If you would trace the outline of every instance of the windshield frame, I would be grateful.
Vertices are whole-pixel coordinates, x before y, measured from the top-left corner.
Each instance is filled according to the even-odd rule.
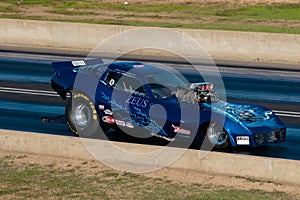
[[[190,83],[185,79],[180,77],[176,74],[171,72],[165,71],[164,72],[153,74],[146,77],[146,80],[148,84],[154,83],[159,84],[166,86],[174,87],[185,87],[189,85]],[[151,78],[152,80],[149,79]],[[167,78],[169,79],[166,79]],[[170,82],[171,81],[173,82]]]
[[[163,71],[163,72],[152,74],[146,77],[146,81],[150,91],[152,95],[156,98],[164,98],[172,96],[172,93],[176,91],[178,88],[182,87],[186,87],[190,84],[186,79],[182,78],[175,73],[167,71]],[[159,89],[158,85],[160,85],[162,90],[165,89],[166,89],[170,90],[170,94],[165,96],[155,95]],[[156,85],[156,87],[151,87],[154,85]]]

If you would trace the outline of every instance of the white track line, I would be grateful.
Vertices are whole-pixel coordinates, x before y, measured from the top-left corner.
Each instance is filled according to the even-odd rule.
[[[56,92],[52,91],[46,91],[36,90],[26,89],[16,88],[4,87],[0,87],[1,90],[7,90],[22,91],[34,92],[41,93],[39,92],[49,93],[56,94]]]
[[[54,97],[59,96],[56,92],[52,91],[43,91],[39,90],[25,89],[18,88],[4,87],[0,87],[0,92],[14,93],[21,94],[39,95],[42,96],[52,96]],[[300,118],[300,112],[288,111],[274,110],[272,111],[276,113],[276,115],[281,116],[297,118]]]
[[[300,118],[300,114],[298,115],[294,115],[286,114],[276,113],[276,115],[280,116],[291,117],[296,118]]]
[[[300,118],[300,112],[288,111],[274,110],[272,111],[276,113],[276,115],[281,116],[287,117]]]
[[[277,113],[290,114],[300,115],[300,112],[288,111],[287,111],[273,110],[273,112]]]
[[[16,88],[4,87],[0,87],[0,92],[12,93],[23,94],[39,95],[44,96],[58,96],[58,94],[56,92],[52,91],[44,91],[38,90],[24,89]]]

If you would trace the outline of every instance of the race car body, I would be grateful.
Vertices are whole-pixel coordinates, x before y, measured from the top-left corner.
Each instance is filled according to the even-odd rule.
[[[60,62],[52,63],[55,71],[51,81],[53,89],[64,99],[68,99],[67,94],[71,96],[68,101],[66,108],[66,118],[68,126],[73,133],[88,137],[93,137],[110,128],[116,128],[133,133],[138,138],[147,133],[166,140],[172,141],[179,137],[191,140],[197,144],[201,144],[206,137],[209,142],[217,148],[226,148],[230,146],[257,146],[284,141],[286,137],[286,129],[284,125],[272,111],[264,107],[256,105],[236,103],[228,103],[218,99],[213,84],[208,82],[190,83],[178,74],[166,69],[137,62],[114,62],[106,64],[97,60],[87,60]]]

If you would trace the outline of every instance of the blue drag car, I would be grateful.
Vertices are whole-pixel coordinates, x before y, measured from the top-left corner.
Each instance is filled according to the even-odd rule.
[[[205,139],[213,146],[220,149],[232,146],[259,146],[284,141],[286,137],[286,128],[274,113],[267,108],[255,105],[236,103],[228,103],[218,99],[213,84],[208,82],[190,83],[179,75],[163,68],[137,62],[115,62],[104,64],[100,58],[91,60],[85,60],[58,62],[52,63],[55,71],[51,81],[53,89],[67,102],[65,115],[68,127],[76,135],[95,138],[112,128],[119,129],[137,137],[154,136],[168,141],[172,141],[182,138],[192,141],[196,146],[200,146]]]

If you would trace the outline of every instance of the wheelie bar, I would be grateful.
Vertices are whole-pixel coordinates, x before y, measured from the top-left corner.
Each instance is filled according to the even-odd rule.
[[[43,124],[52,123],[56,123],[63,124],[67,122],[64,120],[58,120],[61,119],[65,117],[65,113],[64,115],[55,116],[55,117],[42,118],[42,122]]]

